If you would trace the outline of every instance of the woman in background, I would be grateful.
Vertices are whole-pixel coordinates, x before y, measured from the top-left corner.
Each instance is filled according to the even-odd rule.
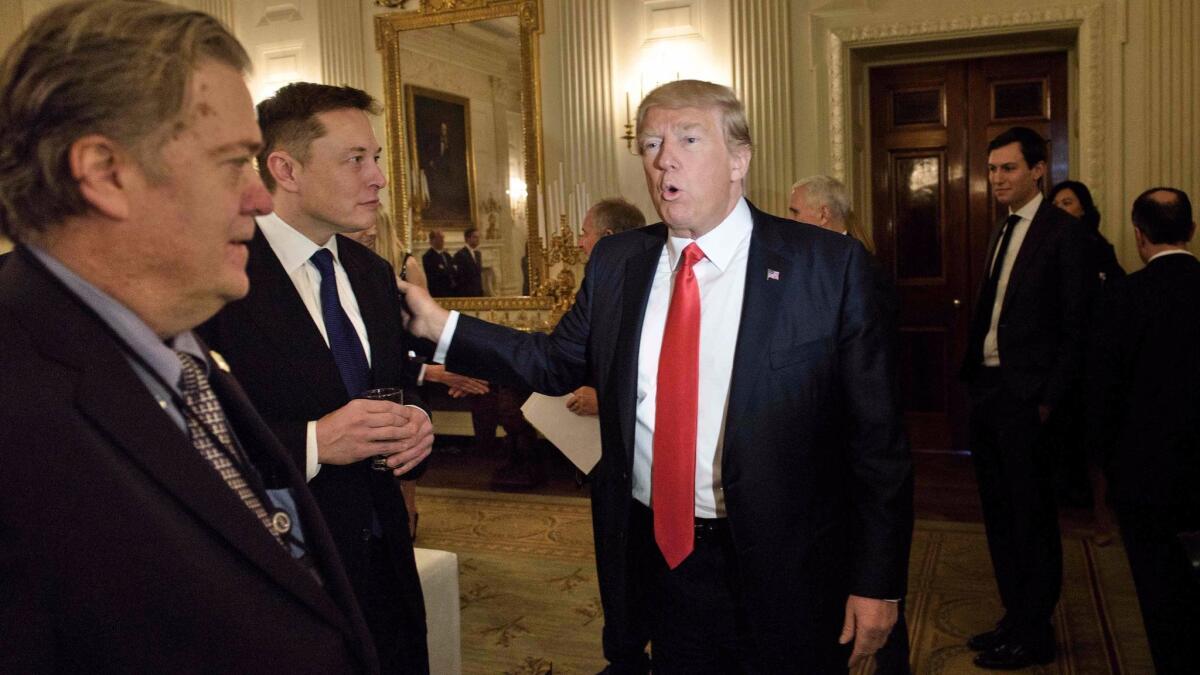
[[[1054,205],[1079,219],[1084,224],[1086,249],[1085,256],[1091,276],[1089,291],[1092,295],[1091,309],[1088,321],[1089,328],[1107,283],[1125,275],[1116,257],[1114,248],[1099,231],[1101,217],[1088,188],[1081,182],[1069,180],[1058,183],[1051,189],[1049,197]],[[1078,474],[1085,464],[1090,485],[1095,533],[1092,541],[1102,547],[1111,542],[1115,528],[1115,522],[1106,502],[1107,492],[1107,481],[1097,458],[1089,457],[1087,451],[1079,444],[1082,437],[1080,396],[1078,390],[1075,396],[1066,402],[1066,415],[1062,415],[1062,455],[1059,468],[1066,472],[1065,485],[1069,488],[1074,482],[1072,474]]]

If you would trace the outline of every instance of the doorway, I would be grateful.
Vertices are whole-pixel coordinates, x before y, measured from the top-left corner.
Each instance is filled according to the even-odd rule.
[[[958,375],[991,230],[1001,216],[989,190],[986,163],[988,141],[1003,130],[1019,125],[1034,129],[1049,140],[1050,163],[1044,190],[1068,176],[1067,52],[1053,52],[874,67],[867,72],[871,118],[871,193],[874,237],[882,267],[893,282],[899,305],[898,365],[901,403],[913,449],[950,451],[966,448],[967,395]]]

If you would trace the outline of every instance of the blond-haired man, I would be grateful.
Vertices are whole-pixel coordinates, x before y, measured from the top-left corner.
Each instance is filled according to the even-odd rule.
[[[517,381],[543,393],[565,393],[590,380],[599,395],[603,454],[593,474],[593,508],[599,581],[605,613],[604,648],[614,673],[643,669],[640,641],[650,635],[655,673],[841,672],[882,645],[896,617],[895,599],[903,596],[911,528],[911,466],[890,384],[893,352],[883,329],[866,252],[848,238],[778,219],[754,209],[742,195],[752,149],[742,106],[728,87],[684,79],[652,91],[638,108],[637,137],[649,192],[663,223],[604,238],[595,246],[575,304],[550,335],[521,333],[444,311],[419,289],[406,289],[414,333],[436,340],[448,367],[491,380]]]
[[[271,211],[271,200],[251,165],[261,138],[243,76],[249,60],[242,48],[215,18],[146,0],[101,0],[61,4],[35,19],[0,63],[0,230],[19,244],[0,274],[0,501],[0,672],[254,672],[266,667],[286,672],[370,672],[376,669],[371,642],[330,536],[304,480],[234,381],[190,330],[247,290],[246,255],[255,215]]]

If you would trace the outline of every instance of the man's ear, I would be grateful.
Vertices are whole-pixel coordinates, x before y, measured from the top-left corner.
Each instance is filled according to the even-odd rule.
[[[743,180],[748,172],[752,151],[748,145],[738,145],[731,151],[732,163],[731,182],[739,182]]]
[[[1046,173],[1047,169],[1047,165],[1045,161],[1040,161],[1031,168],[1031,172],[1033,173],[1035,180],[1040,188],[1043,187],[1042,180]]]
[[[78,184],[81,195],[91,208],[112,219],[123,220],[129,218],[131,199],[129,192],[130,184],[130,170],[142,171],[133,158],[108,137],[98,134],[92,134],[80,138],[73,142],[68,151],[68,160],[72,177]]]
[[[831,220],[830,215],[831,215],[831,211],[828,205],[822,204],[819,209],[820,221],[817,225],[824,227],[830,224]]]
[[[268,170],[279,188],[291,192],[299,192],[299,187],[297,182],[302,165],[285,150],[275,150],[266,157]]]

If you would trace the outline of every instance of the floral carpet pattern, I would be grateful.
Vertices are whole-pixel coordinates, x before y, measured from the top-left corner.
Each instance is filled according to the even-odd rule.
[[[421,516],[418,546],[453,551],[459,555],[463,672],[468,675],[558,675],[593,674],[604,668],[600,645],[603,621],[594,566],[589,499],[581,497],[559,497],[421,488],[417,499]],[[914,535],[907,610],[915,674],[988,672],[974,668],[964,641],[971,634],[987,629],[1001,613],[981,524],[923,521],[918,521]],[[1064,541],[1064,586],[1055,621],[1060,651],[1056,663],[1022,672],[1072,675],[1113,673],[1138,674],[1153,672],[1124,553],[1118,544],[1098,549],[1082,536],[1065,536]],[[873,672],[870,664],[855,672]]]

